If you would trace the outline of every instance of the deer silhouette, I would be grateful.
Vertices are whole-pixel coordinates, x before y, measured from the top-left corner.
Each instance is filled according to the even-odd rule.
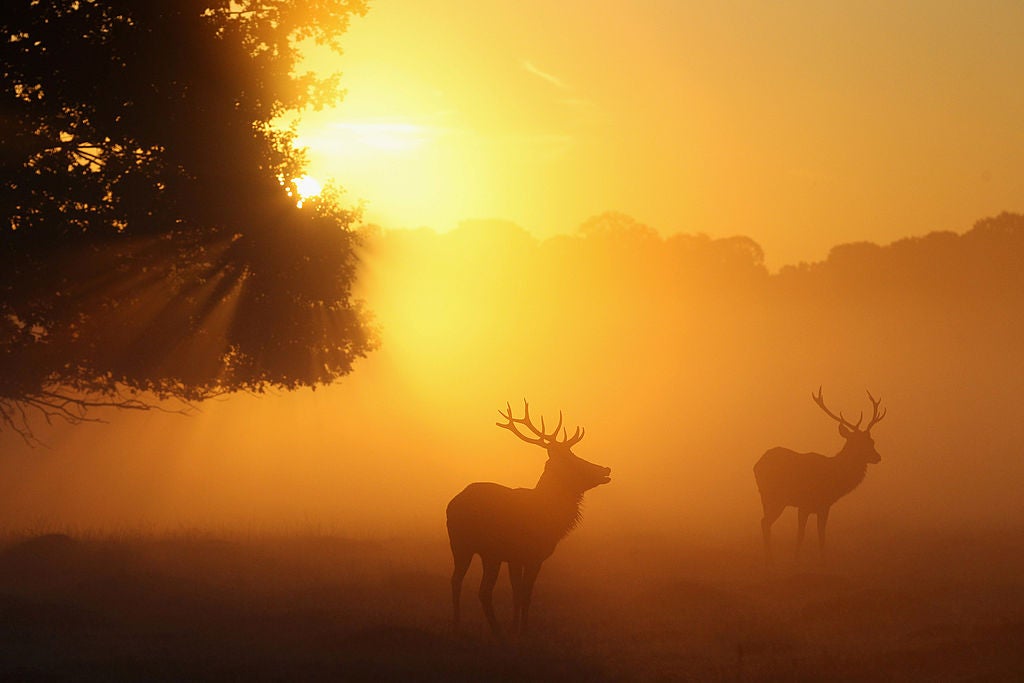
[[[512,488],[489,482],[472,483],[450,501],[447,507],[447,526],[454,564],[451,582],[454,625],[457,631],[460,623],[460,602],[462,582],[474,555],[479,554],[484,568],[478,596],[492,633],[499,641],[504,637],[494,612],[492,596],[501,565],[507,562],[513,595],[513,613],[512,634],[525,634],[534,585],[543,562],[552,555],[559,541],[581,522],[581,500],[587,490],[609,482],[611,470],[578,457],[570,450],[583,438],[585,431],[578,427],[571,438],[562,427],[562,416],[560,411],[558,423],[550,433],[546,431],[543,418],[539,429],[531,422],[527,403],[524,399],[524,417],[514,418],[509,403],[506,412],[498,411],[506,421],[495,424],[510,431],[523,441],[546,449],[548,457],[543,473],[534,488]],[[516,425],[523,425],[532,436],[520,432]],[[557,438],[562,428],[562,440]]]
[[[820,386],[817,394],[811,394],[813,400],[829,417],[838,422],[839,433],[846,442],[837,454],[831,457],[816,453],[799,453],[783,447],[772,448],[764,453],[753,468],[763,507],[762,529],[767,564],[773,563],[771,543],[771,526],[789,505],[798,509],[797,541],[796,550],[798,557],[804,537],[807,518],[812,513],[816,514],[820,557],[824,556],[825,534],[830,508],[836,501],[856,488],[865,477],[868,464],[877,464],[881,460],[870,433],[871,428],[885,417],[886,410],[879,411],[881,399],[876,400],[868,390],[868,397],[872,404],[872,418],[862,431],[863,411],[856,425],[848,422],[841,413],[837,416],[826,407]]]

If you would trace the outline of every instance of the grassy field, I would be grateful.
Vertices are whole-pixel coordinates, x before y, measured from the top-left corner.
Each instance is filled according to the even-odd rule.
[[[442,680],[733,681],[1024,680],[1024,534],[910,536],[848,547],[826,565],[785,563],[766,575],[751,548],[710,547],[660,538],[607,541],[567,539],[542,572],[534,602],[533,632],[521,642],[502,646],[487,638],[474,594],[480,566],[474,565],[464,589],[468,625],[458,636],[449,629],[448,574],[450,563],[444,538],[358,541],[323,535],[247,536],[190,532],[165,535],[9,535],[0,546],[0,679],[23,681],[199,681]],[[510,594],[504,574],[495,597],[499,611],[510,614]]]

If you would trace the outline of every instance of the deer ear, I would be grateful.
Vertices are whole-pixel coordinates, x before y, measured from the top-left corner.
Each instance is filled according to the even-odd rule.
[[[848,439],[854,432],[848,428],[843,424],[839,424],[839,427],[838,427],[840,435],[845,439]]]

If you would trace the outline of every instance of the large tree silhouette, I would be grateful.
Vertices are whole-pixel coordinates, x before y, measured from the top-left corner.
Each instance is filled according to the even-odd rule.
[[[283,115],[336,101],[341,95],[337,79],[297,73],[298,43],[307,39],[335,47],[351,16],[366,11],[363,0],[47,0],[9,0],[0,14],[0,128],[0,425],[32,439],[33,416],[81,421],[95,405],[146,408],[156,397],[194,401],[225,392],[313,386],[337,380],[374,346],[374,338],[350,293],[355,267],[357,211],[342,209],[335,194],[297,206],[293,180],[302,174],[304,155],[292,147],[294,135],[273,125]]]

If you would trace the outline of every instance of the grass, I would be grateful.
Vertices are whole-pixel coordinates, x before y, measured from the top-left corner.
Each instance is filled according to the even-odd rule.
[[[1024,676],[1024,540],[1021,535],[906,537],[846,549],[827,566],[782,564],[773,574],[764,574],[750,548],[707,548],[681,539],[567,540],[541,572],[534,603],[532,634],[516,645],[499,645],[487,637],[474,595],[479,566],[472,569],[464,595],[468,624],[461,635],[449,629],[448,556],[444,539],[352,540],[329,535],[215,535],[192,531],[175,534],[54,534],[10,536],[0,544],[0,679],[24,681],[450,681],[679,681],[734,681],[1023,680]],[[495,596],[499,612],[508,616],[510,595],[504,575]]]

